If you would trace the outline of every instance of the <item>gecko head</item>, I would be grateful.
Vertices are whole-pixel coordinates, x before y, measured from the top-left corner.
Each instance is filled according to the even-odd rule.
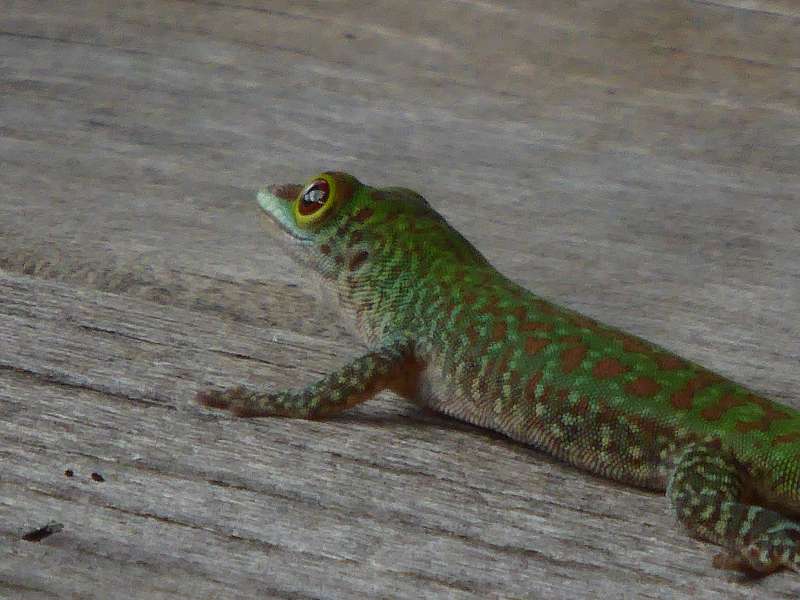
[[[304,184],[285,184],[271,185],[260,191],[257,198],[271,229],[277,229],[282,233],[280,237],[287,252],[298,261],[325,275],[334,276],[352,256],[356,241],[367,241],[363,232],[355,234],[355,240],[351,237],[374,212],[375,190],[364,185],[353,176],[346,173],[329,171],[315,175]]]
[[[258,201],[271,227],[280,229],[286,249],[291,256],[329,279],[335,279],[343,272],[361,280],[372,264],[386,264],[378,260],[366,260],[378,252],[386,260],[401,261],[403,256],[415,255],[422,263],[442,255],[435,251],[458,252],[480,258],[479,254],[417,193],[405,188],[371,188],[347,173],[328,171],[314,176],[304,185],[292,184],[272,185],[259,192]]]
[[[323,234],[327,224],[333,221],[342,208],[364,187],[356,178],[346,173],[332,172],[324,172],[314,177],[304,185],[296,184],[285,184],[271,185],[259,192],[258,201],[269,220],[294,242],[307,245],[312,243]]]

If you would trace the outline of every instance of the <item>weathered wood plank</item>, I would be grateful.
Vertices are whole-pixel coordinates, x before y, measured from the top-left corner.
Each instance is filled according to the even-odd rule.
[[[0,596],[19,597],[525,597],[794,597],[800,583],[791,573],[744,585],[710,567],[711,546],[687,539],[668,516],[665,499],[593,478],[491,434],[415,410],[388,395],[328,422],[237,421],[191,405],[197,387],[250,381],[278,387],[305,383],[355,352],[353,341],[254,219],[253,190],[269,180],[300,180],[321,168],[349,169],[370,182],[418,188],[499,266],[528,287],[670,348],[776,398],[800,407],[800,204],[800,10],[794,1],[676,1],[567,3],[463,0],[448,3],[172,2],[0,2],[0,453]],[[35,544],[19,538],[54,518],[65,530]]]
[[[176,586],[182,577],[196,581],[197,591],[222,593],[231,585],[254,593],[351,595],[368,593],[490,595],[502,581],[504,595],[525,595],[537,577],[536,593],[560,596],[591,595],[597,577],[635,579],[634,592],[655,597],[676,571],[694,575],[692,585],[676,585],[675,592],[689,598],[698,580],[711,593],[727,594],[727,582],[703,564],[704,545],[689,542],[676,530],[661,498],[580,474],[498,437],[385,400],[372,402],[347,417],[319,423],[282,420],[238,421],[204,412],[187,401],[205,378],[223,385],[264,372],[279,387],[313,375],[297,373],[290,357],[313,353],[320,369],[336,365],[335,345],[290,333],[264,330],[211,317],[198,320],[194,312],[22,277],[4,277],[0,283],[3,316],[0,327],[4,369],[0,384],[3,467],[0,521],[6,545],[0,573],[15,587],[59,593],[84,590],[88,580],[113,590],[129,578],[178,596],[189,591]],[[21,534],[46,518],[63,522],[65,530],[38,545],[20,541]],[[75,569],[78,555],[87,563],[62,586],[51,578],[64,559]],[[91,481],[91,472],[101,473],[105,482]]]

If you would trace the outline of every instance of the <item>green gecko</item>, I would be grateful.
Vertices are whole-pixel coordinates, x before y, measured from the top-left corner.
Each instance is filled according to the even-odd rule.
[[[371,188],[346,173],[324,172],[305,185],[274,185],[258,194],[259,204],[295,259],[319,275],[372,350],[300,391],[264,392],[241,387],[198,393],[198,402],[246,417],[271,416],[316,419],[343,411],[387,389],[446,414],[504,434],[593,473],[636,486],[666,492],[675,515],[691,534],[724,547],[714,565],[760,575],[785,567],[800,571],[800,523],[792,518],[800,513],[800,412],[764,398],[739,385],[652,344],[540,298],[502,275],[420,195],[406,188]]]

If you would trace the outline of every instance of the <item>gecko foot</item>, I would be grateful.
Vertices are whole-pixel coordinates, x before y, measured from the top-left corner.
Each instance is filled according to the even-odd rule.
[[[716,568],[739,571],[750,577],[760,578],[782,568],[788,568],[796,571],[800,570],[800,554],[795,540],[785,531],[775,534],[765,536],[742,548],[741,552],[721,552],[714,557],[713,564]]]

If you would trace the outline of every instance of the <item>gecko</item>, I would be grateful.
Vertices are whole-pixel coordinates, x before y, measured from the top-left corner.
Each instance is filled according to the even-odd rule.
[[[690,534],[723,547],[713,560],[714,566],[760,576],[785,568],[800,571],[800,430],[800,412],[765,397],[654,344],[601,323],[534,294],[499,272],[417,192],[401,187],[372,188],[344,172],[322,172],[304,184],[271,184],[256,196],[268,224],[289,255],[318,277],[370,350],[301,390],[264,391],[241,386],[200,391],[197,402],[244,417],[275,416],[318,420],[360,404],[386,389],[433,410],[498,432],[594,474],[634,486],[666,493],[673,514]]]

